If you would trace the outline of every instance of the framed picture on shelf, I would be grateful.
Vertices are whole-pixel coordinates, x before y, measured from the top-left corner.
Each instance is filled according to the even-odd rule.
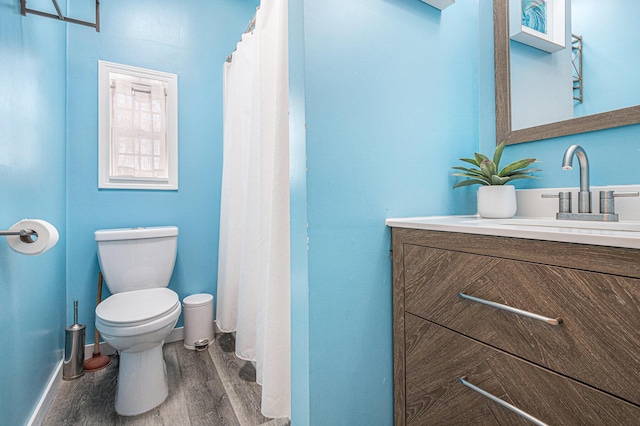
[[[566,47],[566,0],[509,0],[509,16],[510,38],[513,40],[550,53],[558,52]]]

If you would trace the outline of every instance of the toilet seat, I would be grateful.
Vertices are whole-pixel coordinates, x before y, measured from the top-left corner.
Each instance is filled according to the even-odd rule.
[[[114,294],[103,301],[96,307],[96,322],[109,327],[135,327],[151,323],[158,319],[165,317],[180,306],[178,295],[173,291],[167,288],[155,288]]]

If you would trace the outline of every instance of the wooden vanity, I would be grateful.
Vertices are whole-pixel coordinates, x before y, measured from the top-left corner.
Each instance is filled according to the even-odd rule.
[[[640,425],[640,250],[635,249],[434,230],[393,227],[394,412],[396,425],[527,425],[526,414],[548,425]],[[501,405],[500,400],[523,411],[519,414]]]

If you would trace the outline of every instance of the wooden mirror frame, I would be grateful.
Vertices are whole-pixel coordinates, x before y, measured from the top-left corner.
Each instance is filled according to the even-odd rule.
[[[595,131],[640,123],[640,105],[576,118],[543,125],[515,130],[512,130],[511,109],[510,56],[509,19],[508,0],[494,0],[493,4],[494,24],[494,51],[495,85],[496,131],[496,143],[505,142],[509,145]]]

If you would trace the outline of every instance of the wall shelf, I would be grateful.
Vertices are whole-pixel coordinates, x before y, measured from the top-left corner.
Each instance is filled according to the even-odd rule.
[[[423,2],[427,4],[440,10],[443,10],[448,7],[455,3],[455,0],[420,0]]]

